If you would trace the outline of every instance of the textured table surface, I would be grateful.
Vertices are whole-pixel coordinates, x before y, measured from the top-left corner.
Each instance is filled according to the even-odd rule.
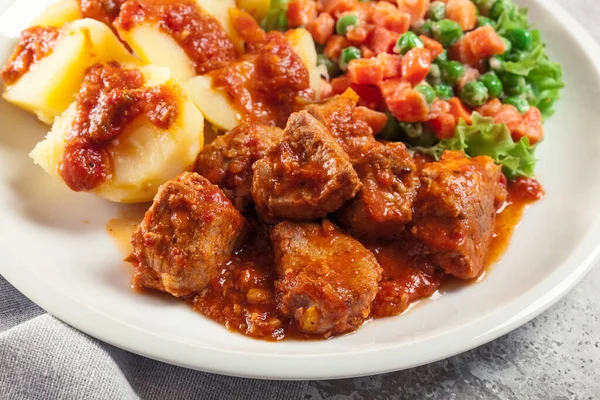
[[[600,399],[600,267],[596,267],[577,287],[555,306],[534,320],[506,336],[474,350],[436,363],[406,371],[371,377],[333,381],[307,382],[272,382],[223,377],[175,367],[140,357],[99,342],[69,327],[50,316],[19,293],[0,277],[0,398],[43,399],[53,398],[144,399],[194,398],[203,399],[385,399],[389,398],[408,399]],[[596,0],[570,0],[563,5],[600,41],[600,3]]]

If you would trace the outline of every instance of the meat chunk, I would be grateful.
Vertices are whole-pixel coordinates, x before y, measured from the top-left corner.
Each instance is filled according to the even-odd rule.
[[[440,161],[425,164],[421,173],[421,186],[414,208],[414,225],[412,229],[413,235],[429,248],[435,260],[447,273],[462,279],[470,279],[476,277],[481,271],[485,263],[488,249],[493,234],[496,212],[506,198],[505,180],[499,166],[495,165],[492,159],[486,156],[467,158],[463,152],[445,151]]]
[[[357,329],[370,314],[371,304],[376,295],[381,274],[381,269],[372,253],[359,242],[326,220],[321,223],[297,223],[286,221],[281,223],[274,228],[271,234],[278,278],[275,284],[279,311],[283,315],[294,319],[298,327],[302,332],[327,336]]]
[[[351,231],[356,237],[383,238],[389,239],[397,237],[404,232],[406,224],[412,220],[412,208],[420,183],[416,170],[416,165],[403,143],[391,143],[383,144],[375,141],[365,156],[355,163],[354,167],[362,183],[361,189],[357,196],[343,207],[338,214],[339,221]]]
[[[300,220],[308,220],[322,218],[328,213],[336,211],[348,200],[354,197],[360,188],[360,183],[357,175],[349,161],[347,155],[330,135],[326,128],[305,110],[291,115],[280,143],[266,157],[254,163],[251,193],[258,211],[265,221],[272,222],[279,219]]]
[[[280,128],[254,124],[241,124],[229,132],[216,138],[213,142],[205,146],[196,163],[195,171],[207,178],[210,182],[219,186],[238,209],[245,210],[252,202],[250,191],[252,176],[252,166],[256,161],[265,156],[270,149],[280,141],[282,133]]]
[[[216,275],[218,267],[228,260],[244,230],[245,220],[219,188],[197,173],[186,172],[163,185],[159,190],[151,207],[146,213],[142,223],[134,233],[131,240],[134,250],[130,259],[134,265],[134,287],[155,289],[169,293],[175,296],[186,296],[203,290]]]
[[[352,98],[341,96],[335,96],[319,104],[310,105],[305,109],[327,127],[335,139],[349,156],[352,163],[361,158],[369,148],[371,144],[375,141],[372,129],[365,119],[365,113],[356,107],[356,100]]]

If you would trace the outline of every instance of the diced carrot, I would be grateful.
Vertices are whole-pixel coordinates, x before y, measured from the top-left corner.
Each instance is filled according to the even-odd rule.
[[[368,38],[366,43],[369,48],[373,50],[377,54],[391,52],[400,34],[389,30],[382,27],[375,27],[372,31]]]
[[[449,103],[441,99],[436,98],[429,107],[429,112],[425,120],[430,120],[434,119],[443,114],[448,114],[451,108]]]
[[[371,49],[365,45],[361,45],[360,48],[362,57],[365,58],[371,58],[376,56],[376,53]]]
[[[350,82],[347,73],[343,75],[339,76],[331,80],[332,92],[335,95],[344,93],[350,86]]]
[[[455,117],[457,124],[460,119],[463,119],[467,124],[471,124],[472,120],[471,116],[472,112],[465,106],[459,98],[453,96],[448,102],[450,106],[450,114]]]
[[[490,25],[486,25],[464,35],[468,38],[472,52],[479,61],[493,56],[503,54],[506,50],[505,43],[502,39]]]
[[[385,53],[380,53],[377,57],[381,62],[383,69],[383,78],[386,79],[400,77],[402,73],[402,67],[401,56],[395,54]]]
[[[348,30],[346,34],[347,39],[351,41],[356,44],[359,44],[365,42],[368,36],[369,32],[366,25],[362,24],[354,28]]]
[[[366,59],[365,58],[351,60],[348,64],[348,77],[351,84],[366,85],[379,85],[383,80],[383,67],[380,60],[375,58]]]
[[[494,98],[494,99],[488,101],[485,105],[478,107],[475,111],[479,113],[480,115],[490,117],[495,115],[499,112],[502,107],[502,103],[501,102],[498,98]]]
[[[407,88],[403,90],[397,90],[390,96],[385,98],[386,103],[391,113],[400,121],[411,123],[424,121],[429,113],[429,107],[423,95],[412,88]]]
[[[454,60],[457,60],[464,64],[469,65],[473,65],[477,64],[479,60],[475,56],[472,51],[469,43],[465,36],[464,36],[456,42],[453,46],[449,48],[448,53],[449,57]]]
[[[523,137],[528,137],[531,145],[535,144],[542,140],[544,135],[542,123],[542,116],[540,110],[535,107],[531,107],[524,115],[521,123],[511,130],[511,135],[514,141],[519,141]]]
[[[402,57],[402,78],[414,85],[425,79],[429,73],[431,61],[431,54],[427,49],[421,48],[413,48]]]
[[[504,104],[497,113],[493,116],[494,122],[499,124],[503,123],[507,125],[507,126],[511,132],[520,124],[523,119],[523,117],[516,107],[512,105]]]
[[[433,60],[438,56],[443,53],[444,49],[441,43],[440,43],[435,40],[421,34],[420,38],[423,42],[426,49],[430,50],[432,60]]]
[[[393,79],[384,80],[379,86],[381,93],[384,98],[387,98],[393,95],[397,91],[403,91],[411,88],[411,85],[407,82],[398,77]]]
[[[306,24],[306,28],[311,34],[316,43],[325,44],[329,38],[333,35],[334,31],[335,23],[335,19],[328,13],[320,13],[319,16]]]
[[[312,0],[291,0],[288,4],[286,14],[287,19],[288,27],[293,28],[307,25],[307,23],[313,20],[317,17],[317,12],[316,3]]]
[[[323,79],[321,79],[320,92],[319,98],[322,99],[327,98],[333,95],[333,91],[331,83],[327,80]]]
[[[455,135],[456,122],[455,118],[450,114],[442,114],[437,117],[427,122],[426,121],[426,125],[432,129],[435,133],[436,137],[442,140],[451,138]]]
[[[423,20],[426,14],[430,4],[430,0],[397,0],[398,9],[402,9],[410,14],[412,23],[414,24],[419,22]]]
[[[471,0],[449,0],[446,6],[446,18],[454,21],[458,23],[464,31],[469,31],[473,29],[477,26],[477,8]]]
[[[360,99],[358,102],[359,105],[367,107],[371,109],[378,109],[382,102],[383,102],[383,98],[379,89],[377,86],[367,85],[361,85],[351,84],[351,88],[359,95]]]
[[[387,117],[385,113],[379,112],[362,106],[358,106],[356,111],[367,123],[372,129],[374,134],[381,132],[385,126],[387,122]]]
[[[342,36],[336,35],[332,35],[328,40],[324,49],[324,54],[328,57],[333,60],[337,60],[340,55],[342,50],[350,45],[350,43],[347,39]]]
[[[506,50],[504,41],[500,37],[495,31],[493,27],[488,25],[478,28],[468,33],[464,36],[451,48],[450,53],[451,58],[458,60],[469,65],[475,65],[480,61],[499,54],[503,54]]]
[[[356,5],[356,11],[361,19],[361,20],[366,21],[370,23],[372,20],[372,15],[376,6],[377,3],[373,2],[358,2]]]
[[[465,67],[465,71],[463,75],[458,81],[457,84],[459,94],[460,92],[464,86],[470,82],[474,81],[478,79],[480,75],[480,72],[476,69],[466,65]]]
[[[229,14],[230,20],[233,27],[243,40],[248,43],[256,43],[263,42],[266,38],[266,32],[260,27],[255,19],[248,13],[236,8],[229,8]]]
[[[322,6],[322,11],[329,13],[335,17],[338,17],[345,12],[353,10],[357,8],[357,0],[321,0],[320,2]]]
[[[401,11],[397,7],[385,1],[381,1],[376,3],[375,4],[367,22],[371,23],[375,25],[383,27],[383,24],[387,16],[396,12]]]
[[[411,22],[411,17],[408,13],[397,10],[397,12],[392,13],[386,16],[383,21],[383,25],[385,28],[397,33],[401,34],[405,33],[409,30]]]

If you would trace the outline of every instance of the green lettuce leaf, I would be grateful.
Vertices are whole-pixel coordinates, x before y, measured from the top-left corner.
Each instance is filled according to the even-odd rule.
[[[458,124],[454,138],[439,141],[436,145],[429,147],[413,147],[414,150],[430,155],[439,160],[444,150],[463,150],[469,156],[473,157],[483,155],[489,156],[498,164],[502,166],[503,172],[508,179],[513,180],[520,176],[533,177],[536,162],[535,155],[535,147],[530,145],[527,137],[515,143],[511,137],[508,127],[504,124],[495,124],[492,118],[482,116],[477,113],[473,113],[471,126],[462,119]]]

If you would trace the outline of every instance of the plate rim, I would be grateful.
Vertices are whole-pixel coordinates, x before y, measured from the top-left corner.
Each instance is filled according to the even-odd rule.
[[[545,311],[572,289],[593,267],[595,262],[600,256],[600,242],[594,238],[600,238],[600,220],[596,220],[577,246],[562,263],[558,265],[555,271],[519,296],[490,313],[468,323],[422,341],[420,347],[432,342],[429,351],[423,351],[406,363],[398,361],[407,351],[393,344],[381,349],[322,355],[285,355],[244,352],[204,346],[194,346],[132,326],[63,293],[46,281],[34,271],[16,260],[4,259],[0,266],[1,275],[18,290],[49,313],[71,326],[91,336],[122,349],[162,362],[212,373],[249,378],[283,380],[338,379],[379,374],[411,368],[437,361],[465,352],[495,339],[517,328]],[[587,31],[555,0],[530,0],[551,14],[557,22],[576,39],[580,47],[585,47],[585,53],[600,78],[600,47]],[[301,360],[321,359],[326,356],[329,362],[311,364],[310,368],[293,368]],[[347,357],[354,359],[362,354],[365,356],[360,363],[346,361]],[[202,355],[202,359],[210,360],[210,365],[193,358],[197,355]],[[565,276],[566,265],[577,266]],[[10,254],[7,243],[1,243],[5,254]],[[169,348],[169,356],[165,357],[164,348]],[[520,310],[522,303],[530,305]],[[401,355],[393,351],[403,350]]]

